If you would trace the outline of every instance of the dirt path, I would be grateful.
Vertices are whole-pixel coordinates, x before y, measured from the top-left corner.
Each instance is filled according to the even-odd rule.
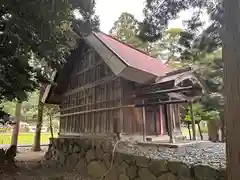
[[[18,167],[15,169],[6,169],[1,171],[3,172],[0,172],[0,180],[90,180],[88,179],[83,179],[80,174],[76,172],[73,170],[71,170],[66,167],[66,169],[58,169],[55,167],[50,167],[49,165],[42,163],[44,159],[44,152],[33,152],[30,151],[26,152],[22,152],[18,154],[16,158]]]

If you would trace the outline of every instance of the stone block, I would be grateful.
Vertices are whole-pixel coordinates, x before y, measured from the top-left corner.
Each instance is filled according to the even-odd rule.
[[[119,175],[117,172],[117,168],[114,164],[111,168],[111,169],[107,175],[106,174],[105,180],[117,180],[118,179],[118,175]],[[110,169],[108,168],[110,167],[106,168],[106,169]]]
[[[141,180],[157,180],[156,176],[147,169],[149,168],[140,168],[138,174]]]
[[[178,180],[176,176],[169,172],[167,173],[166,173],[158,177],[157,180]]]
[[[86,157],[85,155],[87,163],[91,162],[92,160],[96,160],[96,154],[95,149],[91,149],[86,153]]]
[[[138,169],[136,166],[132,165],[130,166],[126,169],[128,177],[132,180],[133,179],[136,177],[137,177],[137,173]]]
[[[190,171],[192,171],[191,167],[190,167],[185,164],[181,162],[175,161],[170,162],[168,163],[168,167],[171,172],[179,177],[187,178],[191,178],[192,174],[192,172]]]
[[[58,162],[60,166],[64,165],[66,161],[66,157],[65,154],[61,153],[62,154],[58,154],[57,159]]]
[[[102,148],[103,152],[108,153],[112,151],[113,150],[113,146],[111,142],[109,141],[104,141],[102,144]]]
[[[73,145],[72,152],[75,153],[81,153],[81,147],[77,144],[76,143]]]
[[[76,165],[75,168],[78,172],[86,172],[87,163],[86,163],[85,159],[80,159]]]
[[[88,140],[82,140],[81,143],[82,141],[81,145],[79,142],[79,144],[84,150],[86,152],[91,149],[92,149],[92,145],[90,141]]]
[[[195,166],[194,167],[194,175],[197,180],[214,180],[218,179],[220,174],[219,171],[207,165],[197,165]]]
[[[142,180],[140,179],[142,178],[138,177],[133,180]]]
[[[149,170],[158,177],[159,176],[166,172],[168,172],[168,168],[167,163],[165,160],[152,160],[149,165]]]
[[[104,153],[102,149],[100,148],[96,148],[96,156],[98,160],[103,160]]]
[[[101,140],[96,140],[95,145],[97,149],[102,149],[102,147],[103,141]]]
[[[63,146],[63,151],[65,154],[69,153],[69,144],[68,143],[64,143]]]
[[[129,180],[128,176],[124,174],[122,174],[119,176],[119,180]]]
[[[118,173],[121,174],[126,174],[127,173],[127,169],[128,169],[130,165],[129,166],[126,162],[122,161],[122,163],[117,165],[118,167]]]
[[[104,163],[106,167],[110,167],[111,161],[111,155],[107,153],[105,153],[102,158]]]
[[[74,154],[70,156],[68,156],[69,166],[70,167],[75,168],[76,164],[77,166],[78,160],[77,156],[78,155]]]
[[[87,167],[87,169],[88,175],[92,177],[93,178],[101,178],[107,171],[107,169],[103,163],[98,161],[93,161],[89,163]]]
[[[135,156],[136,161],[136,165],[140,167],[148,167],[149,165],[150,159],[146,157],[140,156]]]
[[[114,155],[114,164],[122,164],[120,163],[125,162],[121,153],[117,152],[115,152]],[[110,154],[109,152],[111,158],[112,155],[111,152]]]
[[[119,154],[119,157],[118,158],[124,161],[128,164],[131,165],[131,164],[135,164],[136,160],[136,157],[130,154]]]

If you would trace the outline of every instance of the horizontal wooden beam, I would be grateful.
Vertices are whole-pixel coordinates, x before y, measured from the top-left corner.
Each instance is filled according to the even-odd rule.
[[[64,114],[57,116],[53,116],[56,117],[64,117],[76,115],[88,113],[99,112],[104,111],[115,110],[121,108],[120,106],[116,107],[106,108],[95,109],[83,111],[76,112],[72,113]]]
[[[107,111],[114,110],[122,108],[137,108],[141,107],[152,106],[168,104],[173,104],[188,103],[188,101],[186,100],[171,100],[167,101],[157,102],[152,103],[140,104],[135,104],[120,106],[108,108],[93,109],[91,110],[81,111],[72,113],[64,114],[57,116],[53,116],[56,117],[64,117],[76,115],[91,113],[96,112]]]
[[[74,94],[82,90],[83,90],[95,87],[99,85],[104,84],[110,81],[115,80],[118,78],[117,76],[113,75],[109,76],[107,76],[99,80],[92,83],[87,84],[78,88],[71,90],[65,93],[64,96],[66,96]]]
[[[195,89],[191,86],[187,86],[189,87],[180,87],[169,89],[152,92],[139,94],[134,95],[137,97],[139,97],[151,95],[163,94],[167,93],[178,92],[190,90],[191,90]]]
[[[157,102],[152,103],[138,104],[135,105],[135,107],[142,107],[153,106],[160,105],[173,104],[188,103],[188,100],[171,100],[167,101]]]

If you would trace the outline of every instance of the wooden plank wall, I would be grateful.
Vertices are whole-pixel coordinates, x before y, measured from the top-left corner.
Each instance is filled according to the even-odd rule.
[[[84,56],[79,58],[74,71],[72,72],[71,79],[69,83],[68,91],[64,94],[61,106],[60,129],[60,133],[100,133],[104,134],[113,132],[114,121],[119,121],[120,115],[120,110],[122,94],[121,84],[120,78],[116,77],[107,66],[98,54],[91,49],[87,48],[83,52]]]
[[[142,108],[138,108],[132,107],[134,108],[124,108],[123,111],[123,123],[122,127],[123,133],[133,134],[134,133],[142,133],[143,131],[143,113]],[[138,99],[131,98],[134,94],[135,88],[133,83],[127,80],[123,79],[122,78],[121,82],[123,89],[123,96],[124,98],[122,103],[124,104],[122,105],[129,105],[137,103],[141,103],[141,100],[136,100]]]

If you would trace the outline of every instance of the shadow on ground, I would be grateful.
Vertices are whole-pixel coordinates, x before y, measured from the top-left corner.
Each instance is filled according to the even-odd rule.
[[[51,162],[44,159],[44,152],[34,152],[28,151],[26,152],[21,152],[17,155],[16,160],[17,168],[12,168],[10,169],[4,168],[0,170],[0,180],[86,180],[88,179],[83,179],[80,174],[71,169],[65,168],[60,169],[55,166],[51,166]]]

